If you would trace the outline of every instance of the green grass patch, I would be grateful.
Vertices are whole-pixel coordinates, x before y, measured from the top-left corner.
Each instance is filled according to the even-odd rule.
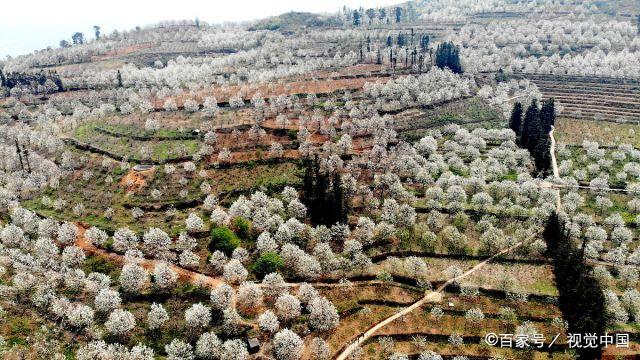
[[[108,275],[112,278],[119,278],[120,267],[116,264],[102,257],[98,256],[89,256],[85,261],[83,265],[83,271],[88,274],[92,272],[96,272]]]

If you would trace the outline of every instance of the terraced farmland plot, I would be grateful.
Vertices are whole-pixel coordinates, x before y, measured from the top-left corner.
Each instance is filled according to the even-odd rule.
[[[613,79],[592,77],[541,75],[526,75],[531,80],[539,87],[544,99],[553,98],[564,107],[563,115],[571,118],[622,122],[626,121],[640,123],[640,84],[634,80]]]
[[[640,148],[640,137],[635,133],[640,130],[640,126],[628,123],[624,124],[609,122],[595,122],[591,120],[581,119],[577,119],[564,117],[558,119],[556,123],[556,138],[560,144],[575,145],[581,145],[585,140],[598,142],[602,145],[612,146],[616,146],[620,144],[630,144],[636,148]]]

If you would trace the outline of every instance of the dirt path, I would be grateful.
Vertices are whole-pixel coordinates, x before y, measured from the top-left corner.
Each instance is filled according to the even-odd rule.
[[[556,145],[555,137],[554,136],[555,126],[552,125],[550,130],[549,135],[551,141],[550,152],[554,177],[555,180],[560,180],[559,169],[558,171],[557,161],[555,153]],[[556,211],[560,211],[561,207],[561,201],[560,190],[556,188]]]
[[[551,130],[549,133],[550,138],[551,142],[550,152],[552,161],[552,163],[554,178],[559,179],[560,177],[555,153],[556,143],[554,135],[555,127],[556,126],[551,126]]]
[[[126,263],[124,256],[95,246],[84,236],[86,227],[81,224],[76,224],[78,228],[78,235],[76,239],[76,245],[84,250],[86,254],[99,256],[121,265]],[[174,264],[166,263],[170,268],[177,273],[179,277],[179,281],[185,281],[195,285],[207,286],[213,288],[225,283],[221,278],[211,276],[183,268]],[[137,263],[151,273],[156,266],[163,262],[159,260],[145,259],[141,259]]]
[[[536,234],[503,250],[479,263],[464,273],[460,275],[448,280],[434,291],[428,293],[422,298],[416,302],[391,316],[381,321],[368,330],[345,348],[340,354],[335,357],[335,360],[344,360],[356,349],[380,329],[394,321],[408,314],[426,303],[435,302],[440,302],[442,299],[442,293],[447,286],[464,278],[472,274],[481,268],[493,259],[513,250],[520,246],[527,241],[538,235]]]

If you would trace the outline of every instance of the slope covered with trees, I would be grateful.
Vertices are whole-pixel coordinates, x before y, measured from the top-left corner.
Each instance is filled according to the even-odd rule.
[[[640,153],[632,114],[636,114],[639,40],[633,7],[616,2],[564,1],[438,0],[406,2],[387,7],[343,8],[333,14],[290,13],[246,23],[211,24],[199,19],[163,22],[115,32],[96,23],[91,33],[74,32],[59,46],[0,61],[0,354],[6,359],[223,359],[447,359],[594,358],[631,353],[638,345],[640,311]],[[630,349],[598,346],[578,351],[570,348],[568,333],[630,334]],[[551,347],[493,346],[484,339],[488,332],[535,340],[534,334],[560,334]],[[590,122],[579,131],[573,130],[572,116]]]

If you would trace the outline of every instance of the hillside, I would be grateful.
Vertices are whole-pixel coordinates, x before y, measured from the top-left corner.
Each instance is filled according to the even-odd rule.
[[[400,360],[593,359],[640,354],[640,84],[640,30],[635,16],[640,10],[636,2],[468,0],[410,1],[385,8],[346,8],[331,14],[292,12],[248,23],[210,24],[203,20],[170,20],[98,36],[74,34],[59,47],[5,59],[0,65],[0,351],[2,359],[147,360],[300,360],[333,359]],[[577,347],[575,333],[597,342]]]
[[[302,12],[288,12],[281,15],[260,20],[249,28],[251,30],[277,30],[283,32],[292,32],[296,30],[339,26],[340,22],[335,16],[320,15]]]

